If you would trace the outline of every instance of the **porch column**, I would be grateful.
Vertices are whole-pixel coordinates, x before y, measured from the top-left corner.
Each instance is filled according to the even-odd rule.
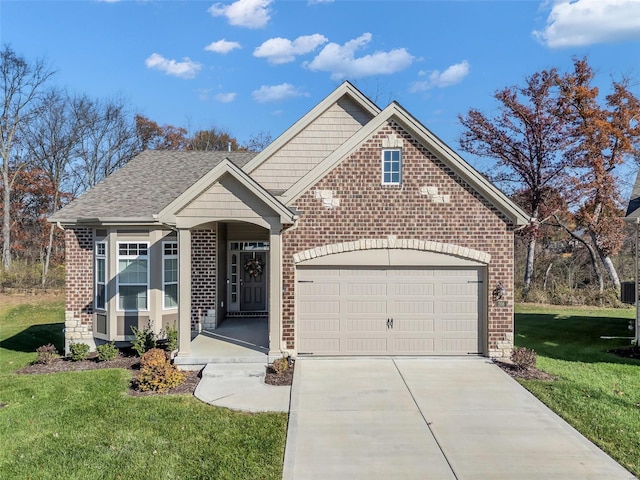
[[[269,264],[269,290],[269,355],[280,356],[282,352],[281,344],[282,340],[282,239],[280,231],[280,226],[270,229]]]
[[[179,267],[178,288],[179,288],[178,297],[179,309],[178,307],[179,343],[178,357],[182,357],[191,355],[191,233],[190,229],[184,228],[178,230]]]

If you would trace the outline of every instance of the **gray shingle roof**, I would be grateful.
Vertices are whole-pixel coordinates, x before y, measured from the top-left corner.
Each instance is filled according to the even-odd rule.
[[[635,219],[640,218],[640,170],[637,175],[636,179],[630,198],[626,214],[626,218],[633,218]]]
[[[83,218],[150,218],[159,212],[193,184],[226,158],[241,168],[257,154],[252,152],[233,152],[217,151],[213,152],[193,151],[195,152],[147,150],[138,155],[122,168],[54,214],[49,220],[54,221],[73,221]]]

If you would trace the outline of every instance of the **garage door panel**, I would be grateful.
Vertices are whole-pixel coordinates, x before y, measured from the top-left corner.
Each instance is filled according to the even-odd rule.
[[[300,307],[300,314],[308,314],[312,316],[318,316],[334,314],[340,314],[341,309],[340,305],[340,301],[311,301],[301,302]]]
[[[349,296],[353,295],[369,297],[369,296],[380,297],[386,297],[387,293],[387,283],[381,283],[377,282],[375,283],[347,283],[345,286],[345,294]]]
[[[337,280],[336,282],[326,283],[317,283],[313,282],[305,283],[299,283],[298,288],[298,295],[303,297],[314,296],[333,296],[340,295],[340,284]]]
[[[392,305],[392,312],[395,314],[414,314],[418,315],[422,314],[431,315],[435,312],[435,305],[433,301],[404,301],[396,299]]]
[[[420,355],[427,354],[433,354],[435,349],[434,338],[401,338],[394,338],[393,343],[393,351],[389,353],[412,354]]]
[[[346,351],[353,354],[387,354],[388,348],[388,338],[354,337],[346,337]]]
[[[475,354],[479,352],[477,339],[465,338],[455,338],[447,337],[441,339],[440,351],[444,354],[456,355]]]
[[[339,317],[335,318],[317,317],[313,318],[305,319],[300,325],[300,332],[304,334],[310,333],[325,332],[340,332],[341,321]]]
[[[395,316],[393,319],[393,330],[396,332],[416,332],[414,333],[425,332],[432,333],[435,329],[435,320],[432,318],[418,318],[420,319],[403,318],[399,316]]]
[[[346,332],[356,332],[360,333],[371,332],[386,332],[387,329],[386,324],[386,319],[375,318],[352,318],[346,317],[344,323]]]
[[[298,279],[304,282],[298,284],[298,344],[300,353],[358,355],[374,354],[461,355],[479,352],[480,324],[480,305],[479,298],[481,275],[479,268],[415,268],[353,267],[331,268],[298,268]],[[387,319],[394,319],[388,326]]]
[[[308,351],[309,353],[316,352],[321,353],[326,355],[339,354],[341,353],[340,342],[340,337],[332,337],[330,338],[303,338],[299,339],[299,351],[303,353]]]
[[[417,283],[395,282],[391,287],[392,293],[394,297],[404,297],[408,296],[412,297],[419,296],[430,296],[434,295],[435,291],[435,285],[427,283]]]
[[[372,314],[383,315],[387,313],[387,301],[357,300],[345,300],[345,312],[349,314]]]

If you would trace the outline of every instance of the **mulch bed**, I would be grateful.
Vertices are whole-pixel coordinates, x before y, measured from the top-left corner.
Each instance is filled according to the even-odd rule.
[[[100,361],[94,356],[82,361],[73,361],[66,357],[54,359],[50,364],[31,364],[15,371],[19,374],[38,374],[53,373],[75,371],[83,371],[110,368],[119,368],[132,371],[133,378],[128,391],[129,395],[136,396],[142,396],[176,394],[193,394],[201,376],[199,371],[187,371],[187,376],[182,384],[163,393],[148,391],[144,392],[134,388],[135,384],[135,377],[140,368],[140,358],[134,354],[125,351],[120,353],[116,359],[108,361]]]
[[[270,385],[281,386],[288,386],[292,385],[294,369],[295,365],[295,361],[290,360],[290,365],[288,369],[280,373],[276,373],[271,366],[267,367],[265,378],[265,383]]]
[[[201,378],[201,371],[186,371],[187,376],[182,384],[163,393],[148,391],[140,391],[135,388],[135,378],[140,368],[140,358],[131,352],[124,351],[120,353],[115,360],[99,362],[95,356],[81,361],[73,361],[66,357],[58,358],[47,364],[31,364],[15,371],[19,374],[42,374],[75,371],[83,371],[110,368],[119,368],[132,371],[133,378],[128,391],[128,395],[137,396],[184,394],[193,394]],[[268,365],[265,377],[265,383],[278,386],[292,385],[294,364],[292,360],[290,368],[279,374],[275,373],[272,368]]]
[[[521,368],[514,364],[498,360],[494,360],[494,363],[511,376],[516,379],[533,380],[553,381],[557,378],[550,374],[533,367],[525,368]]]

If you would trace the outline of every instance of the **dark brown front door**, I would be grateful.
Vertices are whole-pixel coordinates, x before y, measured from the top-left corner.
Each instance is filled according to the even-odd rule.
[[[267,252],[241,252],[241,259],[242,277],[240,289],[240,311],[266,311],[266,262]]]

